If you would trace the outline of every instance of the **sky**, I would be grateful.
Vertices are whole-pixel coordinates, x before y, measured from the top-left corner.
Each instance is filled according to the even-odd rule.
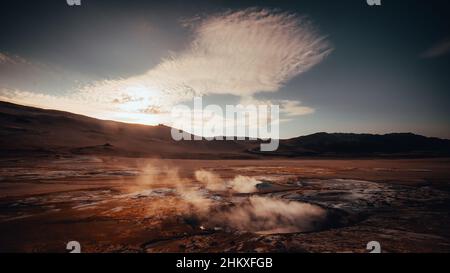
[[[203,96],[204,104],[276,104],[280,106],[280,137],[287,138],[319,132],[389,133],[394,132],[411,132],[428,136],[450,138],[450,5],[447,0],[382,0],[382,6],[370,6],[363,0],[318,1],[314,0],[282,1],[193,1],[81,0],[81,6],[68,6],[65,0],[41,1],[1,0],[2,14],[0,21],[0,100],[51,109],[63,110],[97,118],[144,124],[170,123],[167,118],[172,106],[191,103],[194,96]]]

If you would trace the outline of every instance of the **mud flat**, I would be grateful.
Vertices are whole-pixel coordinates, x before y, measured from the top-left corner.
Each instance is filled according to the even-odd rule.
[[[167,160],[85,156],[75,156],[62,158],[31,160],[20,158],[1,160],[0,185],[0,252],[65,252],[67,241],[80,241],[83,252],[365,252],[368,241],[380,241],[383,252],[450,252],[450,160],[444,159],[387,160]]]

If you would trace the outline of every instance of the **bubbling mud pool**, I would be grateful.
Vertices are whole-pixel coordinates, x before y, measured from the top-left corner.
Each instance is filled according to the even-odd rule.
[[[438,202],[449,197],[445,192],[428,188],[417,188],[379,183],[368,181],[348,179],[323,179],[301,180],[294,183],[281,185],[277,182],[270,182],[270,178],[261,179],[251,178],[258,181],[265,180],[254,184],[255,190],[250,194],[243,196],[236,194],[226,197],[215,195],[210,192],[205,195],[215,200],[222,200],[216,207],[212,206],[205,215],[200,215],[198,221],[203,229],[250,232],[260,234],[308,233],[349,226],[365,220],[368,216],[382,210],[389,208],[415,204],[419,205],[423,202]]]
[[[263,234],[290,233],[311,232],[334,226],[337,218],[337,214],[322,207],[308,202],[301,202],[294,200],[288,200],[279,196],[270,196],[266,193],[281,191],[292,190],[292,188],[272,183],[270,177],[251,177],[240,175],[226,179],[211,171],[205,170],[198,170],[194,172],[195,184],[180,178],[176,170],[168,168],[158,175],[159,179],[169,181],[175,189],[175,194],[191,207],[192,215],[187,223],[194,223],[203,230],[219,231],[236,231]]]
[[[263,234],[288,233],[311,232],[323,228],[328,218],[328,214],[326,210],[318,206],[307,203],[292,201],[288,201],[276,198],[254,195],[235,202],[231,202],[227,205],[213,208],[205,215],[198,215],[193,217],[198,218],[197,222],[201,229],[216,230],[222,230],[232,232],[236,231]]]

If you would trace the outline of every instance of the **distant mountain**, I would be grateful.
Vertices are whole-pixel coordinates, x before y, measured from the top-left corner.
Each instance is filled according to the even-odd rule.
[[[407,156],[445,156],[450,155],[450,140],[426,137],[410,133],[397,133],[381,135],[369,134],[335,133],[318,133],[310,135],[304,136],[281,141],[280,147],[274,154],[289,156]],[[259,153],[258,150],[254,150],[253,152]]]
[[[319,133],[280,141],[280,148],[274,152],[259,152],[260,141],[174,141],[171,137],[171,128],[166,126],[150,126],[101,120],[66,112],[23,106],[5,102],[0,102],[0,153],[5,156],[24,156],[35,155],[48,156],[70,154],[87,154],[143,157],[218,159],[251,158],[263,158],[267,156],[296,157],[336,157],[387,156],[412,157],[435,156],[450,156],[450,140],[425,137],[408,133],[402,134],[373,135],[369,134],[337,134]]]
[[[181,158],[254,158],[258,156],[245,152],[258,144],[257,142],[241,141],[174,141],[171,136],[171,128],[166,126],[150,126],[101,120],[71,113],[60,111],[42,109],[18,105],[4,102],[0,102],[0,153],[4,155],[44,155],[67,154],[89,154],[146,157]]]

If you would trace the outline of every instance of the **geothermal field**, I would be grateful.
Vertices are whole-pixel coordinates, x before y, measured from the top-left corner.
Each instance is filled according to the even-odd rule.
[[[66,246],[69,241],[79,241],[83,252],[343,252],[368,252],[366,246],[369,241],[379,241],[383,252],[450,252],[449,214],[450,192],[448,159],[354,159],[350,160],[312,159],[220,160],[157,159],[78,155],[28,158],[3,158],[0,163],[0,252],[67,252]]]
[[[450,1],[393,1],[371,0],[345,1],[277,0],[216,1],[80,0],[30,1],[2,1],[0,31],[0,254],[24,253],[176,253],[172,255],[116,255],[144,257],[145,268],[175,268],[182,271],[281,271],[282,266],[302,270],[306,260],[316,269],[323,264],[338,269],[340,264],[321,258],[319,263],[290,253],[367,253],[363,259],[375,253],[450,253]],[[361,267],[339,255],[335,255],[344,269]],[[360,260],[368,270],[375,264],[386,270],[384,263]],[[36,255],[38,263],[21,261],[13,266],[43,264],[42,255]],[[396,262],[416,268],[414,258],[404,261]],[[122,263],[126,272],[139,263]],[[98,259],[102,266],[116,263]],[[437,263],[423,263],[426,270]],[[53,258],[45,268],[56,265]]]

